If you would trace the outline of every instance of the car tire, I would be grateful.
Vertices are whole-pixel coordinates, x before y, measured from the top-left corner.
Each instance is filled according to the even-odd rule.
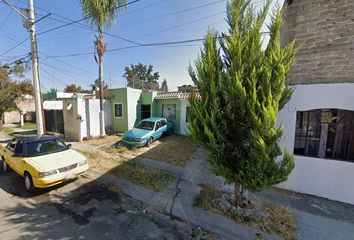
[[[153,144],[153,139],[154,138],[150,137],[147,139],[146,146],[147,147],[151,146],[152,142]]]
[[[27,171],[24,175],[24,181],[26,190],[30,192],[33,192],[35,188],[34,189],[33,181],[31,176]]]
[[[4,158],[2,158],[2,168],[3,172],[7,172],[8,170],[8,166]]]

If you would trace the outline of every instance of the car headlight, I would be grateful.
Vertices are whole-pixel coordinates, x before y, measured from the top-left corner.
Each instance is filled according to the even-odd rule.
[[[85,160],[83,161],[78,163],[78,166],[82,166],[87,164],[87,160]]]
[[[53,175],[57,173],[57,170],[51,170],[53,171],[41,172],[39,173],[39,177],[43,177]]]
[[[133,140],[140,142],[144,141],[144,138],[136,138]]]

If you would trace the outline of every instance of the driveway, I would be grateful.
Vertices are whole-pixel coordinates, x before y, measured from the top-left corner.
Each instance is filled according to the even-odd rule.
[[[205,233],[198,228],[167,215],[125,195],[115,189],[110,188],[95,181],[84,175],[75,181],[45,190],[38,191],[33,195],[25,191],[21,177],[11,171],[7,173],[0,172],[0,239],[192,239],[200,237]]]

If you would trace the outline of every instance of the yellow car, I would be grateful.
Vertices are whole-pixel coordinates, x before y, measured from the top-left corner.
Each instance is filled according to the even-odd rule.
[[[45,135],[39,138],[36,136],[20,136],[13,139],[6,145],[0,145],[0,157],[2,161],[2,167],[5,172],[10,167],[19,174],[24,177],[25,186],[28,191],[32,191],[36,188],[45,188],[56,185],[68,180],[76,178],[88,169],[88,165],[86,157],[75,151],[69,148],[71,147],[57,137]]]

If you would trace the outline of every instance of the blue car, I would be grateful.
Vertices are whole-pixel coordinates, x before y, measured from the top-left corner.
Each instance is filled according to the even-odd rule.
[[[149,146],[156,140],[160,139],[164,135],[168,135],[173,132],[173,128],[172,123],[168,122],[166,118],[151,117],[143,120],[138,123],[134,128],[124,133],[123,137],[123,141],[126,145],[131,146],[136,146],[140,147],[145,146]]]

